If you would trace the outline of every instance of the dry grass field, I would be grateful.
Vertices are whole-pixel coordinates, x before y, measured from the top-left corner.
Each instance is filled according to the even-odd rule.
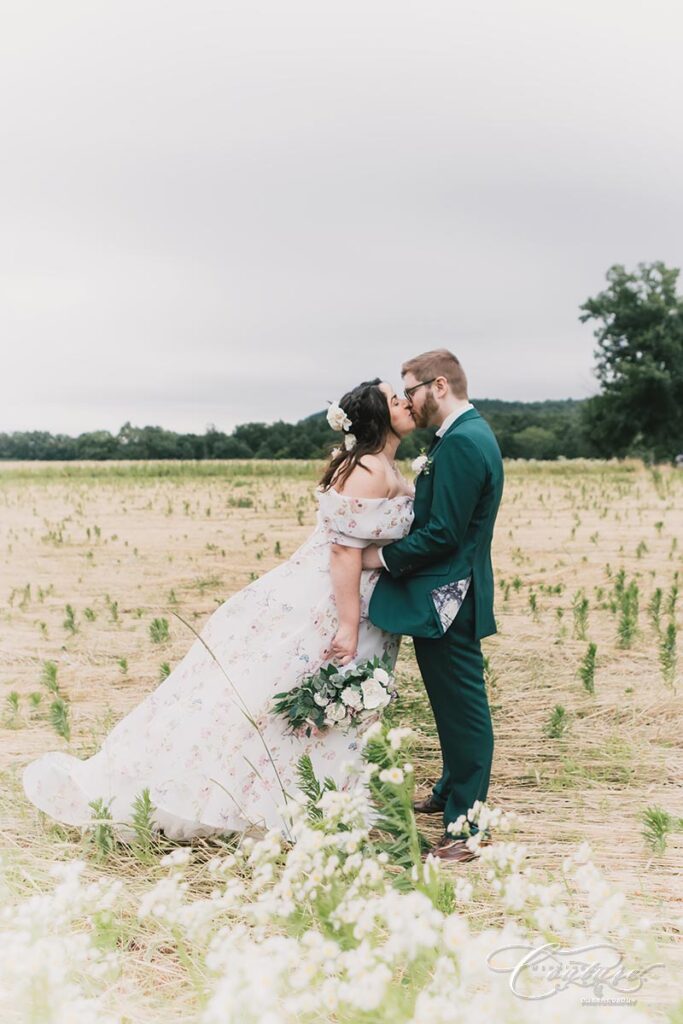
[[[680,997],[680,942],[683,929],[683,743],[683,657],[675,651],[683,609],[683,471],[646,468],[639,463],[515,462],[506,465],[506,486],[494,548],[498,634],[484,642],[495,736],[495,751],[489,804],[519,813],[532,864],[554,877],[568,849],[587,838],[602,870],[654,924],[660,948],[673,966],[659,982],[643,989],[641,1005],[660,1018]],[[0,693],[1,849],[13,866],[41,879],[51,861],[83,853],[78,832],[56,826],[25,802],[19,780],[23,765],[45,750],[64,749],[88,757],[112,725],[150,691],[183,654],[193,639],[175,612],[199,629],[216,605],[293,553],[314,525],[316,464],[315,463],[7,464],[0,466]],[[438,772],[438,746],[409,641],[404,639],[399,664],[400,697],[391,718],[418,727],[423,734],[414,759],[419,786],[427,786]],[[140,986],[139,1021],[191,1019],[177,1010],[184,997],[171,964],[158,950],[146,957],[132,951],[129,977]],[[43,666],[57,664],[59,686],[68,704],[70,743],[59,735],[49,717]],[[145,869],[124,858],[112,868],[129,877]],[[164,1015],[150,988],[167,985],[168,1013]],[[152,635],[151,623],[164,617],[170,636]],[[425,831],[436,838],[440,824],[427,821]],[[476,908],[481,925],[488,922],[486,905]],[[590,644],[596,645],[594,672],[588,663]]]

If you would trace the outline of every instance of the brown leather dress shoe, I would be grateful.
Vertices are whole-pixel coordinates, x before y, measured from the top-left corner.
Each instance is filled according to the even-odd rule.
[[[446,833],[439,843],[429,852],[435,857],[444,862],[465,862],[470,861],[476,858],[476,854],[469,850],[466,846],[464,840],[456,840]]]
[[[430,795],[423,799],[413,803],[413,808],[416,813],[431,814],[442,814],[444,810],[444,806],[435,802],[431,793]]]

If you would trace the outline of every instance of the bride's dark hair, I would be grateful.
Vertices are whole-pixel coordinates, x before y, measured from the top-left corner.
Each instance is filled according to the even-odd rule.
[[[334,447],[339,449],[338,455],[332,454],[319,485],[320,489],[327,491],[331,486],[333,480],[342,486],[356,465],[361,465],[366,471],[371,472],[361,461],[363,456],[380,452],[385,446],[387,435],[391,432],[399,436],[392,426],[389,406],[386,395],[378,386],[382,382],[379,377],[369,381],[363,382],[342,396],[338,404],[352,422],[348,432],[343,432],[340,443]],[[347,451],[344,446],[344,439],[349,433],[355,435],[356,443],[351,451]]]

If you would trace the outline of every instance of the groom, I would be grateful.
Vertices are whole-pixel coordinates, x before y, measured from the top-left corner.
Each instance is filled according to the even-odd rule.
[[[494,526],[503,488],[503,463],[495,435],[467,398],[467,378],[457,357],[443,348],[412,358],[401,367],[405,390],[417,426],[439,428],[416,480],[413,524],[407,537],[384,546],[364,549],[363,568],[384,568],[372,595],[368,616],[375,625],[387,631],[413,636],[416,657],[436,721],[443,759],[443,772],[428,798],[414,805],[417,812],[442,813],[446,832],[431,853],[445,861],[471,860],[473,855],[465,845],[465,833],[450,834],[447,827],[487,795],[493,752],[493,733],[484,680],[480,639],[497,632],[493,611],[494,585],[490,553]]]

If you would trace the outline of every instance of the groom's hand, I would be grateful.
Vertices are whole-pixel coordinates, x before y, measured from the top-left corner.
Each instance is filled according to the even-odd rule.
[[[363,549],[362,554],[362,565],[363,569],[379,569],[384,567],[379,557],[378,547],[375,545],[371,545]]]

